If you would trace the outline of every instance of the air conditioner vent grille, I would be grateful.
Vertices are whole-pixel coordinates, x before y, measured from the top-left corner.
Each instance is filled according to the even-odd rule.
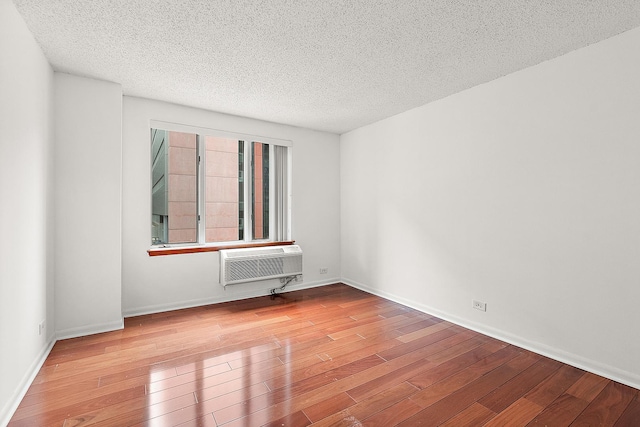
[[[224,286],[231,284],[262,280],[274,278],[298,275],[302,274],[302,250],[296,245],[289,246],[245,249],[220,250],[220,283]]]

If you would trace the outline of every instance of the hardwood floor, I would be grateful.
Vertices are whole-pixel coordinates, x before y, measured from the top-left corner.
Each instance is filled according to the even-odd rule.
[[[274,426],[483,426],[640,426],[640,400],[638,390],[479,334],[434,317],[341,284],[288,293],[274,299],[265,297],[126,319],[124,330],[57,342],[8,426]]]

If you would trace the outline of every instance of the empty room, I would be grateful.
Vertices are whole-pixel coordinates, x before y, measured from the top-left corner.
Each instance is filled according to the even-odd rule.
[[[640,1],[556,1],[250,1],[0,0],[0,426],[398,426],[640,426]]]

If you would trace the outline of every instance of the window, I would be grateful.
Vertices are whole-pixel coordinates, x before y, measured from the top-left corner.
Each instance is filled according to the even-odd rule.
[[[290,238],[289,214],[290,198],[290,142],[268,138],[262,138],[211,130],[164,123],[152,123],[151,134],[151,167],[152,171],[151,194],[152,203],[151,222],[151,245],[229,245],[256,242],[285,241]]]

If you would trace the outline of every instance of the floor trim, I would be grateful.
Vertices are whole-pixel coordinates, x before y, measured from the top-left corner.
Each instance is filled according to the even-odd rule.
[[[62,330],[56,331],[56,336],[57,340],[67,339],[79,337],[117,330],[124,328],[124,320],[120,319],[119,321],[115,321],[98,324],[95,324],[84,327],[71,328]]]
[[[13,394],[13,398],[5,404],[0,413],[0,426],[6,426],[9,422],[16,411],[20,403],[26,394],[33,381],[43,365],[51,351],[57,340],[53,336],[51,340],[48,344],[41,352],[31,365]]]
[[[159,313],[169,311],[184,309],[202,306],[258,297],[269,295],[270,287],[267,289],[262,289],[258,291],[254,291],[243,293],[238,293],[225,297],[221,297],[191,300],[175,303],[152,305],[128,309],[123,311],[124,318]],[[333,284],[341,281],[337,278],[333,278],[329,280],[311,282],[295,283],[289,284],[284,292],[288,292]],[[232,286],[239,286],[237,285],[229,285]]]
[[[640,376],[599,362],[553,348],[540,343],[527,340],[509,333],[445,313],[432,307],[403,298],[397,295],[381,291],[349,279],[343,279],[342,283],[372,294],[392,301],[434,316],[474,331],[525,349],[530,351],[601,376],[640,390]]]

